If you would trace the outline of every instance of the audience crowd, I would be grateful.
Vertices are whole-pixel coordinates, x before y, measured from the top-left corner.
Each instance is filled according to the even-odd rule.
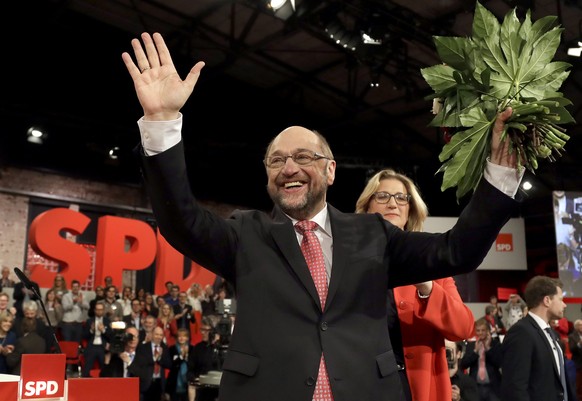
[[[0,373],[20,374],[20,358],[23,353],[55,352],[55,340],[77,342],[81,356],[81,366],[67,366],[67,373],[73,376],[77,370],[82,377],[140,377],[140,401],[189,401],[217,400],[217,386],[199,381],[210,371],[220,371],[222,363],[234,325],[234,313],[224,312],[219,305],[223,299],[235,299],[233,288],[219,277],[214,284],[205,286],[195,283],[183,289],[171,282],[167,282],[165,294],[156,294],[126,286],[119,291],[110,281],[95,287],[94,295],[80,290],[80,282],[74,281],[68,284],[61,275],[56,275],[53,287],[45,290],[43,298],[48,319],[39,306],[39,301],[21,288],[11,304],[9,295],[0,288]],[[446,338],[445,345],[449,371],[452,401],[502,401],[500,389],[503,380],[501,344],[508,329],[529,313],[525,302],[518,294],[512,294],[505,304],[492,295],[481,316],[474,322],[475,336],[461,341]],[[565,357],[565,367],[575,395],[582,401],[582,319],[571,322],[563,318],[550,321]],[[17,286],[4,273],[4,288]]]

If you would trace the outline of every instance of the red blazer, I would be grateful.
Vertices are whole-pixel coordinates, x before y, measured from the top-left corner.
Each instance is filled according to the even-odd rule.
[[[414,401],[450,401],[452,397],[450,380],[444,342],[444,338],[454,341],[458,341],[474,337],[474,317],[471,311],[462,301],[453,278],[449,278],[433,280],[433,288],[429,298],[423,300],[418,297],[416,287],[412,285],[394,288],[394,298],[400,322],[404,352],[406,371]]]

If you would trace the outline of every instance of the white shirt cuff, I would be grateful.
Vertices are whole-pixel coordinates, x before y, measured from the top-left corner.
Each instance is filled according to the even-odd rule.
[[[486,164],[486,167],[484,173],[484,178],[492,185],[510,197],[514,199],[525,172],[524,168],[516,169],[495,164],[491,162],[488,157]]]
[[[141,137],[141,143],[146,155],[152,156],[162,152],[174,146],[180,142],[181,138],[182,118],[181,112],[177,120],[161,121],[147,121],[143,119],[143,117],[138,120],[138,125]]]

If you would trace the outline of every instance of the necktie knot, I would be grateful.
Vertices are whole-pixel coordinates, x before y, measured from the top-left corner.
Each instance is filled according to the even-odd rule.
[[[311,232],[317,229],[318,225],[318,224],[312,221],[305,220],[301,221],[300,221],[295,224],[296,229],[303,235],[307,232]]]

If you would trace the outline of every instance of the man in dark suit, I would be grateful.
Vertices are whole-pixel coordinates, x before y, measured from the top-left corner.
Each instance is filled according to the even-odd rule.
[[[571,353],[572,357],[571,358],[575,365],[576,375],[575,384],[576,382],[576,393],[578,400],[582,400],[582,319],[578,319],[573,323],[574,329],[568,337],[569,349]]]
[[[89,317],[83,326],[83,337],[87,342],[84,352],[84,363],[82,373],[82,377],[90,377],[90,372],[93,368],[96,362],[101,370],[104,366],[105,353],[110,341],[111,328],[109,319],[105,314],[105,303],[101,300],[96,303],[94,310],[94,317]]]
[[[501,377],[500,369],[502,356],[501,351],[501,345],[498,337],[492,337],[489,322],[484,318],[479,318],[475,323],[475,327],[476,341],[470,341],[465,348],[464,355],[459,363],[462,370],[469,369],[469,376],[476,382],[480,401],[497,401],[500,399]]]
[[[24,318],[22,322],[22,336],[18,338],[13,351],[6,355],[6,363],[10,369],[10,373],[16,375],[20,375],[22,354],[44,354],[47,350],[46,340],[35,331],[36,327],[35,321],[32,319]]]
[[[165,385],[165,375],[166,369],[171,369],[172,363],[168,348],[163,342],[164,334],[162,327],[155,327],[152,333],[152,340],[138,345],[133,362],[126,368],[132,377],[139,377],[139,381],[140,401],[159,401],[163,393]]]
[[[555,319],[562,319],[566,305],[563,301],[562,285],[559,280],[544,276],[535,276],[527,284],[524,293],[524,297],[529,309],[528,314],[521,319],[509,329],[502,344],[503,359],[502,364],[502,401],[573,401],[577,399],[565,373],[564,356],[548,321]]]
[[[276,205],[271,215],[257,211],[235,211],[230,219],[224,219],[202,208],[193,196],[188,178],[181,137],[181,109],[192,92],[204,63],[197,63],[183,82],[178,75],[161,34],[142,34],[146,51],[137,39],[132,40],[137,66],[127,52],[122,55],[144,110],[144,118],[138,122],[142,137],[141,160],[144,179],[161,233],[175,249],[234,285],[237,299],[237,320],[223,368],[219,397],[221,401],[308,401],[322,393],[337,400],[381,401],[402,399],[402,390],[387,325],[387,296],[389,288],[474,271],[483,260],[501,228],[518,208],[514,198],[521,178],[516,168],[516,151],[509,154],[507,143],[500,141],[504,121],[511,115],[510,108],[497,118],[491,143],[492,151],[482,180],[456,226],[446,234],[412,233],[401,230],[374,214],[344,214],[326,203],[326,191],[335,179],[336,162],[325,138],[314,131],[295,126],[282,131],[268,146],[264,161],[268,178],[267,191]],[[310,271],[300,245],[304,237],[308,243],[304,248],[316,249],[318,263],[308,265],[325,271],[317,276],[317,289]],[[230,179],[249,178],[236,166],[232,166]],[[313,232],[300,233],[303,227],[294,226],[300,220],[302,225],[317,225]],[[219,162],[228,164],[229,160],[218,155]]]
[[[140,344],[139,339],[139,334],[137,328],[130,326],[125,329],[126,340],[125,342],[123,351],[118,353],[107,352],[105,356],[103,369],[100,372],[100,377],[131,377],[131,375],[128,371],[128,367],[134,360],[137,347]]]

